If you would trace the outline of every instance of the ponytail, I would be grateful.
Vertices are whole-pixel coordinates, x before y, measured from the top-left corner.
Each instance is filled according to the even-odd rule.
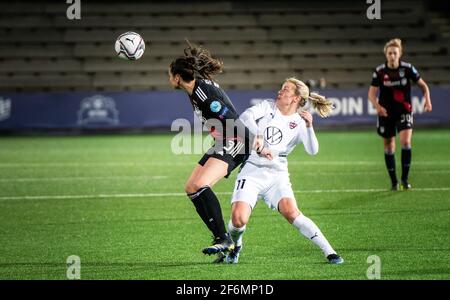
[[[309,103],[310,101],[313,107],[318,113],[322,118],[329,116],[334,107],[332,102],[321,95],[313,92],[308,97]]]
[[[217,59],[212,57],[211,53],[206,49],[199,46],[192,45],[187,39],[188,47],[184,49],[184,56],[179,57],[170,64],[170,71],[172,75],[179,74],[184,81],[189,82],[193,80],[197,77],[204,79],[212,79],[211,77],[222,72],[223,68],[223,62]]]
[[[332,102],[325,97],[317,93],[313,92],[311,93],[308,86],[303,82],[294,77],[293,77],[285,80],[285,81],[293,83],[296,87],[296,92],[295,90],[296,95],[300,97],[299,108],[304,107],[307,101],[311,103],[313,107],[318,113],[322,118],[329,116],[334,107]]]

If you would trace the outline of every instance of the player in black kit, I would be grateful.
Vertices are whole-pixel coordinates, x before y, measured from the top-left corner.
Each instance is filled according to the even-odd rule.
[[[248,130],[239,119],[239,115],[228,97],[218,84],[212,81],[211,76],[220,73],[223,65],[221,61],[213,58],[208,50],[190,44],[184,51],[185,55],[174,60],[169,66],[169,80],[173,88],[184,90],[188,95],[194,111],[210,131],[216,143],[200,160],[187,181],[185,191],[193,203],[197,212],[214,236],[214,241],[212,246],[203,249],[203,253],[208,254],[223,253],[233,250],[234,246],[226,230],[219,201],[212,189],[213,185],[223,178],[228,176],[233,170],[246,160],[250,151],[250,146],[253,142],[253,138]]]
[[[368,94],[369,99],[376,109],[378,114],[377,132],[384,140],[385,162],[391,180],[392,190],[398,190],[399,186],[396,174],[395,161],[395,140],[396,132],[399,133],[401,147],[402,149],[401,156],[402,170],[401,183],[400,187],[405,190],[410,189],[411,185],[408,182],[408,175],[411,162],[411,143],[413,120],[413,114],[411,100],[411,80],[417,84],[421,90],[425,99],[424,108],[424,112],[431,112],[432,108],[430,97],[429,88],[412,64],[399,60],[402,54],[402,44],[400,39],[392,39],[385,44],[384,51],[387,61],[375,69],[372,78],[372,82]],[[379,98],[377,98],[378,90],[380,90]]]

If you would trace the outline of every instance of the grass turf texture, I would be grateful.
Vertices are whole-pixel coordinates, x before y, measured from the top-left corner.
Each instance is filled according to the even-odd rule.
[[[52,137],[0,137],[0,279],[66,279],[67,257],[74,254],[81,258],[81,279],[366,279],[369,255],[381,257],[381,279],[450,279],[450,191],[449,130],[416,130],[413,137],[413,162],[410,175],[413,190],[392,192],[384,163],[381,139],[373,132],[328,132],[318,130],[317,135],[321,146],[318,156],[308,156],[300,146],[289,157],[291,178],[300,209],[320,227],[333,246],[347,261],[339,266],[327,264],[320,250],[302,236],[275,211],[269,210],[261,201],[255,209],[244,237],[244,248],[238,265],[212,265],[213,257],[204,256],[200,250],[211,242],[210,235],[183,191],[184,183],[201,155],[174,155],[170,150],[171,135]],[[229,179],[219,182],[214,189],[220,197],[226,223],[230,215],[229,200],[236,176],[236,171]],[[397,169],[400,177],[400,151],[396,151]]]

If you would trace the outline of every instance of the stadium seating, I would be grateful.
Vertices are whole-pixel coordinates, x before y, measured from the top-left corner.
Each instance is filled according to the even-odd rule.
[[[259,1],[211,1],[179,2],[171,0],[146,2],[114,2],[83,1],[81,20],[68,20],[65,15],[68,3],[20,1],[0,4],[0,89],[4,91],[43,90],[100,90],[104,91],[139,90],[168,90],[167,68],[171,60],[182,53],[185,38],[205,46],[215,55],[224,61],[224,73],[216,78],[225,89],[276,89],[285,77],[296,76],[304,80],[324,78],[330,87],[363,87],[369,84],[373,68],[384,61],[382,50],[384,44],[389,38],[400,37],[404,41],[406,61],[411,61],[429,82],[436,85],[450,85],[450,37],[447,31],[450,26],[445,18],[439,18],[439,12],[429,12],[425,1],[383,2],[382,20],[369,20],[366,16],[367,3],[344,1],[337,6],[330,2],[303,1],[295,5],[291,2]],[[139,32],[145,39],[147,48],[143,58],[134,63],[117,59],[114,49],[114,41],[119,34],[130,30]]]

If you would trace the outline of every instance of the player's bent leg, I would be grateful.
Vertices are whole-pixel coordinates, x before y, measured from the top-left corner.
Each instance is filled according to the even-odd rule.
[[[200,187],[206,185],[211,187],[221,179],[227,175],[228,171],[228,163],[225,162],[216,158],[210,157],[204,165],[199,173],[191,183],[195,187]]]
[[[245,226],[247,224],[250,217],[252,211],[251,206],[247,203],[243,201],[235,201],[232,205],[232,209],[231,222],[233,226],[237,228],[241,228]]]
[[[231,237],[235,245],[234,250],[230,251],[226,258],[226,262],[234,264],[238,263],[239,257],[241,251],[243,246],[242,237],[246,229],[246,224],[247,224],[251,214],[251,206],[247,203],[243,201],[237,201],[233,202],[232,207],[232,215],[228,225],[228,230]]]
[[[401,157],[402,166],[401,187],[403,190],[407,190],[411,188],[411,186],[408,182],[408,179],[411,162],[412,155],[411,144],[412,133],[412,129],[404,129],[399,132],[401,148],[402,148]]]
[[[336,252],[331,246],[323,234],[318,227],[313,221],[302,214],[298,209],[295,199],[289,198],[283,198],[279,201],[278,208],[280,212],[292,225],[298,229],[301,234],[310,240],[320,248],[328,260],[332,264],[340,264],[344,262],[344,261]]]
[[[198,163],[192,172],[185,185],[184,189],[187,194],[195,193],[198,189],[194,184],[196,182],[196,178],[201,174],[203,167],[203,166],[199,164]]]
[[[295,199],[289,198],[286,197],[281,199],[278,204],[278,208],[279,212],[283,215],[290,224],[292,224],[297,217],[301,214],[299,210],[296,202]]]
[[[227,234],[221,208],[220,203],[210,186],[215,183],[228,174],[228,163],[216,158],[210,157],[204,165],[202,171],[195,179],[193,183],[196,187],[208,185],[204,198],[205,207],[208,215],[208,219],[210,222],[215,224],[214,240],[212,245],[203,249],[202,252],[209,255],[221,252],[228,252],[234,249],[234,244],[228,234]]]
[[[186,192],[190,192],[189,195],[192,200],[197,202],[203,207],[203,211],[206,218],[201,217],[206,222],[208,227],[212,232],[214,236],[213,245],[203,249],[203,253],[208,254],[214,254],[220,252],[233,250],[234,246],[230,238],[226,232],[225,223],[224,224],[220,203],[217,197],[211,189],[210,187],[226,175],[228,171],[228,164],[225,162],[215,158],[210,157],[202,167],[196,167],[190,177],[185,188]]]
[[[203,169],[202,165],[198,164],[194,169],[191,174],[185,186],[185,191],[190,199],[194,205],[198,214],[201,218],[204,223],[213,234],[215,230],[214,224],[208,221],[209,220],[205,206],[203,202],[203,198],[198,196],[202,195],[201,194],[201,190],[198,186],[194,184],[197,178],[201,173]]]

